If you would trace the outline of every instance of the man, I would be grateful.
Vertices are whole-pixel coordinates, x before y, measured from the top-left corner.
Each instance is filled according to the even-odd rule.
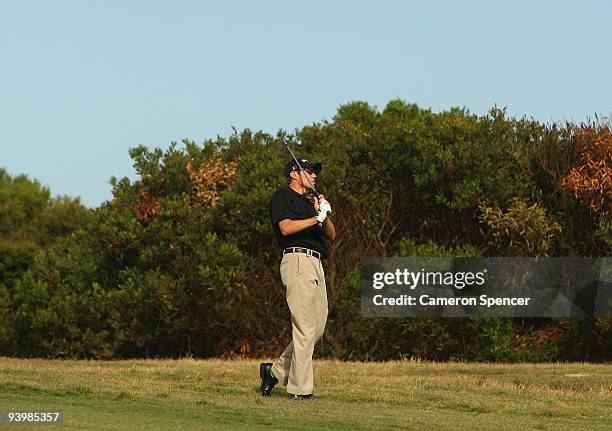
[[[322,337],[327,318],[328,306],[325,279],[321,259],[328,257],[328,250],[323,238],[333,241],[336,235],[335,228],[328,215],[331,211],[331,204],[321,195],[312,202],[304,195],[310,187],[309,180],[314,185],[322,167],[320,163],[312,164],[307,159],[301,159],[302,171],[293,159],[286,164],[284,173],[290,182],[287,186],[275,191],[268,206],[271,221],[277,240],[284,254],[280,266],[281,279],[286,291],[287,302],[291,312],[292,328],[292,340],[275,363],[264,363],[260,364],[261,390],[262,395],[269,396],[274,386],[281,380],[287,387],[287,391],[293,399],[314,399],[313,369],[312,358],[315,343]]]

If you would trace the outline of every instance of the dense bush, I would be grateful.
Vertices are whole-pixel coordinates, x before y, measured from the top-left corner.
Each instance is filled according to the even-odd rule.
[[[481,118],[459,108],[437,114],[400,101],[391,101],[381,113],[361,101],[341,106],[332,120],[306,126],[293,135],[243,131],[199,145],[187,140],[164,151],[140,146],[129,151],[139,179],[111,179],[114,198],[93,211],[79,212],[78,202],[49,200],[48,193],[27,205],[15,204],[10,196],[37,193],[18,191],[5,174],[0,211],[6,241],[15,226],[23,231],[20,241],[41,239],[34,249],[14,249],[1,244],[3,280],[0,284],[0,353],[9,355],[91,357],[277,355],[290,339],[289,315],[278,275],[279,252],[269,224],[267,202],[275,189],[285,184],[281,168],[289,157],[281,142],[288,140],[299,154],[324,163],[318,185],[331,199],[338,236],[325,267],[330,307],[328,326],[318,354],[348,359],[386,359],[410,356],[442,360],[609,360],[612,356],[610,319],[377,319],[361,317],[358,266],[364,256],[530,256],[609,256],[611,241],[609,165],[612,143],[607,125],[543,125],[533,120],[509,118],[497,108]],[[48,212],[35,223],[26,223],[37,207],[46,207]]]

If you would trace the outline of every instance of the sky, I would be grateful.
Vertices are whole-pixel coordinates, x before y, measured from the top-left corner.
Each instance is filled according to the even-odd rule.
[[[605,0],[563,1],[373,1],[318,0],[198,1],[86,1],[18,1],[0,0],[0,165],[12,175],[25,174],[49,188],[52,194],[80,197],[82,203],[93,208],[112,198],[110,177],[136,179],[128,149],[140,145],[163,148],[187,138],[198,143],[245,128],[273,133],[282,128],[289,131],[326,119],[331,119],[340,105],[359,99],[382,110],[389,101],[397,98],[438,112],[459,105],[480,116],[494,106],[505,107],[510,115],[533,117],[541,122],[581,121],[612,113],[612,2]]]

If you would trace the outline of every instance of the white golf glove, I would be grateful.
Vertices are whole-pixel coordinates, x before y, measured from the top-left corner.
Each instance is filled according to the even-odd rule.
[[[317,220],[319,223],[323,223],[327,216],[329,214],[333,211],[332,210],[331,206],[328,201],[324,200],[322,200],[319,206],[319,210],[317,216]]]

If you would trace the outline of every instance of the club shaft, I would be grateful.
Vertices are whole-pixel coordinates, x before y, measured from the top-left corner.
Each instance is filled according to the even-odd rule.
[[[289,146],[285,140],[284,143],[289,152],[296,163],[301,173],[304,172],[304,171],[301,164],[294,154],[290,147]],[[320,195],[310,180],[307,174],[305,172],[304,175],[306,178],[311,188],[318,198]]]

